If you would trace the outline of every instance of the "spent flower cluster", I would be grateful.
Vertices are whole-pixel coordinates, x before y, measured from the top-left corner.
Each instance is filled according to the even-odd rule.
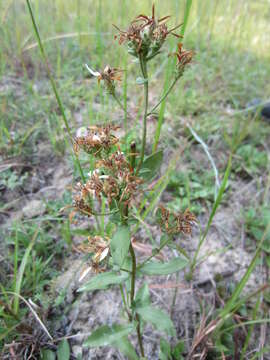
[[[151,17],[141,14],[134,19],[126,31],[121,30],[116,26],[114,25],[119,32],[120,33],[114,37],[119,39],[119,45],[127,41],[128,48],[128,52],[132,55],[136,57],[143,56],[147,61],[153,58],[159,53],[161,48],[165,42],[168,35],[171,34],[178,38],[182,37],[181,36],[173,32],[182,25],[179,25],[169,30],[166,23],[170,18],[170,16],[166,16],[159,19],[156,18],[155,13],[155,7],[153,4],[152,9],[152,15]]]

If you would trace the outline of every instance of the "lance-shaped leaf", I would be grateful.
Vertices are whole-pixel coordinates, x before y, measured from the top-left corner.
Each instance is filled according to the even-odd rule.
[[[116,347],[118,342],[121,338],[125,337],[135,329],[135,325],[136,324],[133,323],[124,325],[114,324],[110,327],[106,325],[100,327],[93,332],[86,340],[83,344],[83,346],[90,347],[95,347],[111,345],[115,344]]]
[[[117,340],[110,345],[118,349],[130,360],[139,360],[139,359],[133,346],[126,335]]]
[[[59,344],[57,348],[57,359],[60,360],[69,360],[70,358],[70,349],[68,341],[65,339],[63,339]]]
[[[121,267],[128,253],[130,244],[130,231],[128,226],[119,226],[117,230],[113,236],[110,242],[110,246],[111,252],[113,259],[114,264],[119,265],[117,266]]]
[[[55,360],[56,356],[54,352],[48,349],[42,349],[40,354],[40,358],[43,360]]]
[[[149,289],[147,283],[143,284],[141,288],[137,291],[135,299],[136,307],[144,307],[150,305],[150,294]]]
[[[146,181],[148,181],[157,175],[158,172],[162,163],[163,155],[163,151],[158,151],[153,154],[149,155],[151,156],[146,157],[141,167],[140,174],[141,177]]]
[[[171,320],[167,314],[161,310],[153,307],[151,306],[145,306],[147,307],[143,307],[136,310],[138,314],[142,317],[143,320],[150,323],[157,329],[161,331],[163,331],[169,335],[173,336],[176,334],[174,326]]]
[[[150,275],[167,275],[181,270],[185,267],[186,267],[188,263],[187,259],[180,257],[176,257],[174,258],[168,262],[163,263],[155,261],[150,261],[144,264],[140,269],[140,270],[143,274]]]
[[[107,272],[96,275],[95,277],[94,277],[88,282],[76,291],[79,291],[77,292],[86,291],[91,291],[96,290],[105,289],[110,285],[120,284],[126,280],[128,280],[127,279],[129,275],[128,273],[120,273],[120,274],[116,272]]]

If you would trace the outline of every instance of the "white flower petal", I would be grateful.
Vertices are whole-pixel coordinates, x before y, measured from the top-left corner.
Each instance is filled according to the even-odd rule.
[[[85,66],[86,68],[91,74],[92,75],[96,77],[100,76],[101,74],[99,72],[92,70],[86,63]]]
[[[100,262],[104,259],[105,259],[108,254],[109,250],[108,246],[107,248],[104,249],[100,256],[99,261]]]
[[[93,142],[94,141],[100,142],[101,140],[99,136],[97,135],[93,135],[92,140],[93,138]]]
[[[89,267],[87,267],[82,273],[79,279],[79,282],[81,282],[87,275],[91,270],[91,266]]]
[[[81,137],[86,136],[88,132],[86,127],[81,127],[77,129],[76,133],[76,137]]]

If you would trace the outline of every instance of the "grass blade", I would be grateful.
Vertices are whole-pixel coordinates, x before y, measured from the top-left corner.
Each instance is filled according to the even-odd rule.
[[[22,282],[24,273],[28,260],[30,254],[33,246],[37,237],[39,230],[37,229],[34,234],[32,239],[27,248],[24,254],[22,261],[18,270],[18,274],[17,274],[15,290],[14,308],[14,313],[17,314],[18,314],[19,306],[19,298]]]
[[[228,161],[226,169],[221,186],[220,187],[216,200],[213,207],[205,230],[200,241],[192,262],[190,274],[191,276],[193,271],[196,266],[197,258],[200,250],[205,240],[211,225],[214,217],[216,213],[217,209],[220,204],[227,184],[231,169],[232,159],[232,154],[231,154]]]
[[[184,19],[183,24],[181,28],[181,35],[184,36],[184,35],[186,28],[189,16],[190,16],[190,11],[192,3],[192,0],[186,0],[186,4],[185,8]]]

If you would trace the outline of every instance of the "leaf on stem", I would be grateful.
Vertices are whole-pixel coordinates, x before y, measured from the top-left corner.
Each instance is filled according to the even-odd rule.
[[[146,84],[144,83],[148,82],[148,79],[146,79],[142,77],[137,77],[136,80],[136,84],[141,85]]]
[[[143,181],[148,181],[155,177],[157,174],[161,166],[163,158],[163,150],[162,152],[161,150],[156,152],[145,158],[145,159],[142,164],[140,172],[140,176],[145,180]]]
[[[181,257],[177,257],[165,263],[162,263],[154,261],[150,261],[144,264],[140,269],[141,272],[146,275],[167,275],[181,270],[186,267],[188,263],[187,259]]]
[[[130,244],[131,234],[130,236],[130,231],[128,226],[119,226],[112,239],[110,243],[110,247],[113,260],[114,264],[119,265],[117,266],[121,267],[128,254]]]
[[[136,310],[138,314],[142,317],[143,320],[150,323],[157,329],[161,331],[163,331],[169,335],[173,336],[176,334],[174,326],[171,320],[167,314],[163,311],[159,309],[155,308],[151,306],[145,306],[147,307],[143,307]]]
[[[135,329],[135,325],[133,324],[120,325],[118,324],[114,324],[110,327],[106,325],[100,327],[93,332],[87,339],[83,344],[83,346],[88,347],[95,347],[111,345],[116,344],[122,338],[126,336],[130,333]]]
[[[149,306],[150,304],[150,294],[149,289],[147,284],[144,284],[137,292],[136,294],[135,301],[137,307],[142,307]]]
[[[68,360],[70,357],[70,349],[68,341],[65,339],[63,339],[59,344],[57,348],[57,359],[60,360]]]
[[[98,274],[98,275],[94,277],[88,282],[83,286],[77,290],[78,292],[89,291],[105,289],[110,285],[120,284],[127,280],[127,279],[129,275],[128,273],[119,273],[121,274],[114,272],[106,272],[104,273]]]

